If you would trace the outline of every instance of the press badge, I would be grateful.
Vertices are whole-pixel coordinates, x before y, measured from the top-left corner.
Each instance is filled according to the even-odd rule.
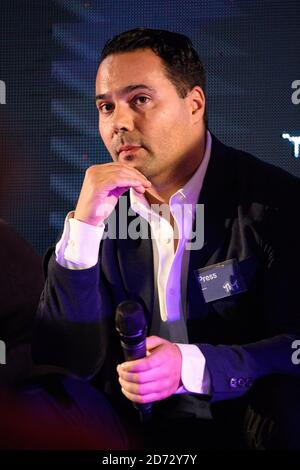
[[[202,268],[194,271],[198,282],[201,288],[205,301],[209,302],[226,297],[232,296],[243,292],[247,290],[239,265],[236,259],[231,259],[220,263]]]

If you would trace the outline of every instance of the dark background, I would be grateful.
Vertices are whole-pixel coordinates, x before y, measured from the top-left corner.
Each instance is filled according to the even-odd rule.
[[[207,93],[209,129],[225,143],[247,151],[300,177],[300,158],[295,158],[293,145],[281,137],[284,132],[300,137],[300,106],[292,103],[292,82],[300,79],[300,0],[287,1],[235,0],[214,1],[208,0],[100,0],[96,1],[38,0],[0,0],[0,79],[6,84],[6,104],[0,104],[0,175],[1,217],[11,222],[41,255],[59,236],[66,213],[74,208],[85,170],[91,164],[104,162],[110,159],[98,135],[97,113],[94,103],[94,81],[101,49],[106,41],[117,33],[139,26],[167,29],[187,34],[193,41],[207,69]]]

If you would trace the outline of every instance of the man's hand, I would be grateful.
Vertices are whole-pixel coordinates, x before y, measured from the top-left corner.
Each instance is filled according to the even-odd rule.
[[[124,163],[114,162],[110,163],[91,166],[87,169],[75,212],[74,217],[75,218],[89,224],[96,225],[100,223],[111,214],[121,196],[132,186],[138,193],[143,193],[151,186],[151,182],[140,172],[136,169]]]
[[[181,382],[181,373],[182,359],[181,352],[177,345],[159,337],[155,336],[151,336],[146,339],[147,357],[138,360],[125,362],[117,367],[117,371],[119,375],[119,381],[121,385],[123,394],[130,400],[137,403],[146,403],[164,399],[176,392]]]

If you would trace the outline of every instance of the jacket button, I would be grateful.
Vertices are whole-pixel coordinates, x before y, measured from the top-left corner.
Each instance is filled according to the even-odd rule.
[[[245,387],[245,379],[243,378],[239,378],[238,381],[238,387]]]
[[[237,388],[238,386],[238,379],[236,378],[230,378],[230,387],[233,388]]]
[[[245,379],[245,386],[247,387],[251,387],[253,383],[252,379],[248,377],[246,378]]]

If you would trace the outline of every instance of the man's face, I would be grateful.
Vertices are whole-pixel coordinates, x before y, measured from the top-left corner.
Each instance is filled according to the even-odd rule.
[[[180,98],[175,87],[166,76],[162,60],[150,49],[144,49],[131,52],[113,54],[104,59],[99,68],[96,79],[96,102],[99,113],[99,130],[103,141],[112,158],[116,162],[125,162],[135,167],[150,179],[158,175],[162,176],[170,174],[170,167],[179,169],[193,145],[193,140],[190,101]],[[121,146],[138,146],[138,148],[120,151]]]

